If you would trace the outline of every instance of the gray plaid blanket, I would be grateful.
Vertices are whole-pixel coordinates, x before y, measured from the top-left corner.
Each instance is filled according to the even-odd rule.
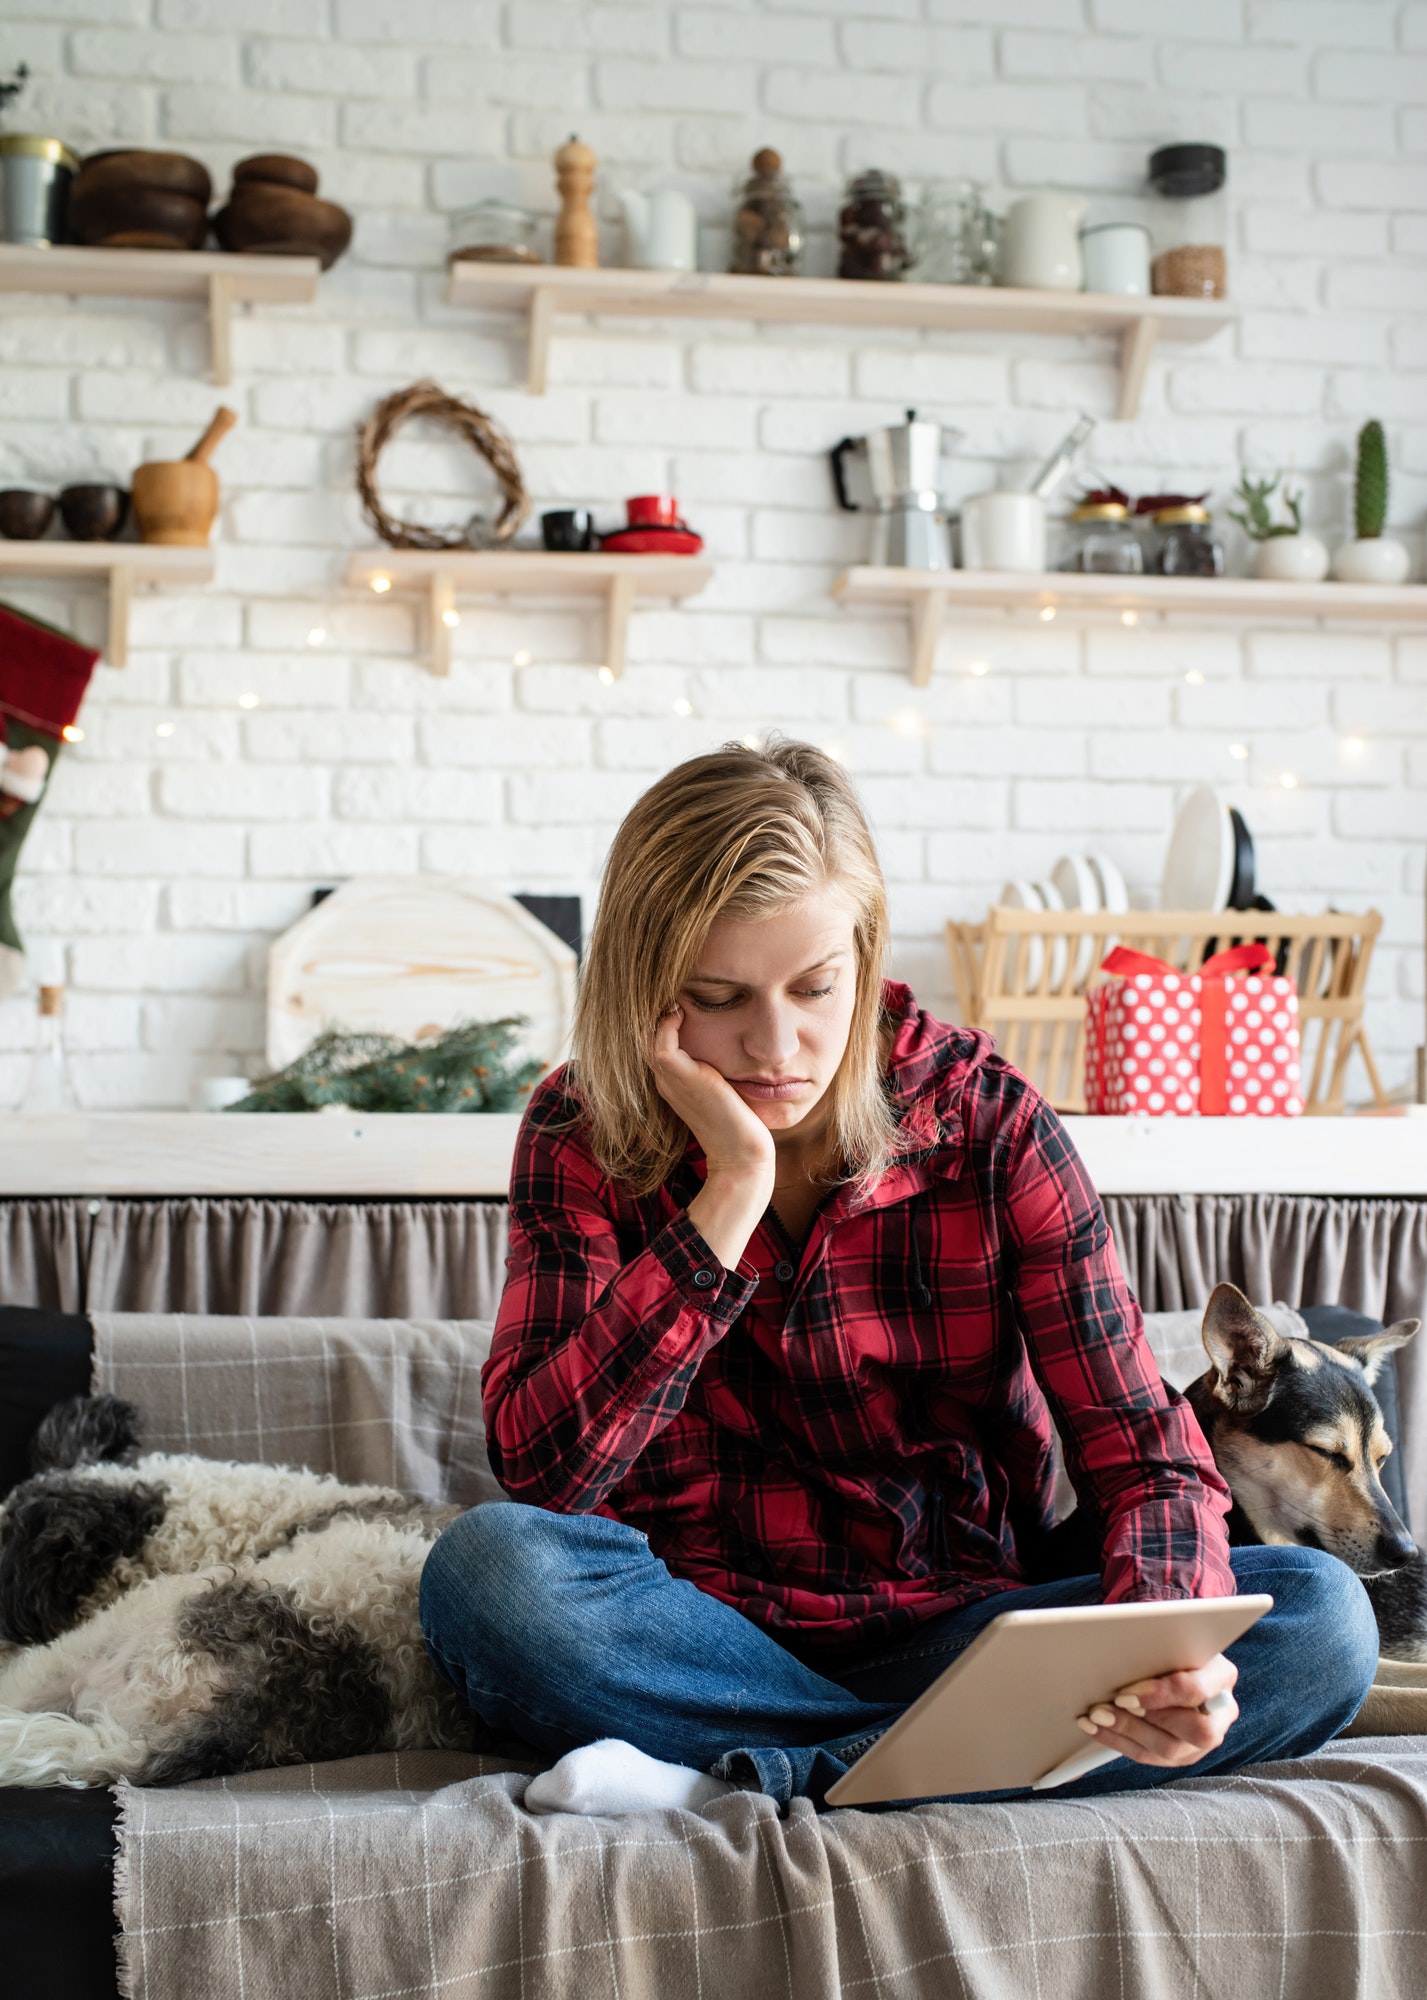
[[[470,1506],[504,1497],[487,1462],[479,1377],[490,1346],[492,1322],[95,1313],[93,1390],[125,1397],[140,1409],[145,1449],[235,1460],[301,1464],[352,1483],[388,1484],[431,1500]]]
[[[526,1815],[520,1803],[531,1770],[438,1752],[307,1766],[158,1791],[123,1787],[117,1887],[124,1993],[135,2000],[651,2000],[1237,2000],[1266,1993],[1284,2000],[1390,2000],[1427,1991],[1427,1921],[1420,1881],[1427,1836],[1427,1739],[1357,1737],[1305,1761],[1124,1798],[815,1815],[802,1801],[782,1820],[768,1799],[740,1794],[703,1811],[604,1820]],[[151,1448],[280,1460],[470,1503],[499,1494],[485,1461],[478,1382],[491,1331],[487,1322],[203,1319],[183,1316],[97,1315],[95,1385],[139,1403]],[[1427,1695],[1412,1681],[1391,1691],[1412,1713],[1362,1717],[1359,1727],[1420,1729]]]
[[[1420,1886],[1427,1829],[1427,1747],[1401,1739],[1336,1746],[1304,1762],[1128,1798],[817,1815],[801,1801],[781,1820],[769,1799],[741,1794],[696,1813],[655,1813],[619,1820],[528,1816],[519,1805],[527,1777],[474,1757],[411,1755],[265,1773],[160,1792],[120,1789],[124,1991],[133,2000],[396,2000],[838,2000],[1242,2000],[1263,1994],[1289,2000],[1406,1999],[1427,1989],[1427,1919]]]

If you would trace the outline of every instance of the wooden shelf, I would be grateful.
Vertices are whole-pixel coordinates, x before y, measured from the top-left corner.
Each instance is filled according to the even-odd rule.
[[[103,656],[108,665],[119,668],[127,664],[130,602],[135,587],[190,589],[210,584],[215,573],[212,549],[117,542],[0,541],[0,577],[28,577],[46,581],[99,580],[108,588],[108,633]]]
[[[216,385],[227,385],[232,379],[230,326],[233,307],[240,303],[309,303],[316,295],[320,266],[316,257],[252,256],[210,252],[181,252],[63,246],[40,247],[0,244],[0,292],[190,300],[206,302],[210,321],[211,374]]]
[[[117,1112],[0,1117],[0,1197],[258,1196],[480,1199],[507,1194],[520,1118],[516,1113],[449,1116],[411,1114],[274,1115]],[[1427,1120],[1378,1118],[1131,1118],[1069,1116],[1063,1122],[1100,1194],[1278,1193],[1329,1196],[1421,1196],[1427,1188]]]
[[[1237,308],[1223,301],[1050,292],[1003,288],[614,269],[588,270],[456,260],[449,269],[448,303],[466,308],[525,312],[529,320],[528,387],[538,395],[546,388],[548,347],[556,314],[641,314],[656,317],[713,317],[854,327],[913,327],[931,330],[1085,335],[1099,332],[1119,339],[1121,362],[1119,418],[1135,415],[1149,361],[1158,339],[1203,343],[1238,319]]]
[[[616,679],[625,671],[628,621],[636,599],[679,599],[702,591],[714,572],[712,563],[689,557],[600,553],[554,553],[539,551],[416,551],[389,549],[357,551],[349,562],[346,582],[350,585],[422,594],[426,597],[428,666],[439,676],[450,672],[450,627],[459,621],[455,609],[457,599],[479,596],[602,596],[606,602],[605,672]]]
[[[1277,619],[1312,619],[1368,624],[1412,625],[1427,621],[1427,585],[1379,586],[1328,582],[1301,584],[1238,578],[1127,577],[1063,572],[1039,574],[981,571],[930,571],[860,566],[844,571],[833,583],[832,596],[845,605],[905,605],[912,622],[912,681],[919,686],[929,682],[937,643],[946,614],[964,610],[1033,611],[1044,617],[1070,612],[1115,614],[1132,622],[1142,615],[1183,615],[1259,622]]]

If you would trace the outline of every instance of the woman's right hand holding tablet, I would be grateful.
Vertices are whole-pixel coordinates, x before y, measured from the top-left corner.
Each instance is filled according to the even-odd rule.
[[[715,1068],[690,1056],[678,1042],[684,1011],[676,1006],[656,1023],[652,1063],[657,1089],[702,1148],[708,1165],[705,1185],[686,1212],[726,1270],[736,1266],[772,1197],[776,1157],[772,1132]]]

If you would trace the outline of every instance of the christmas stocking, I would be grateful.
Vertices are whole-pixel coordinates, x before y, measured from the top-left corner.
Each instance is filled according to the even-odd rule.
[[[14,991],[23,978],[23,947],[11,912],[11,890],[21,848],[44,793],[67,727],[74,722],[99,654],[40,621],[0,604],[0,999]]]

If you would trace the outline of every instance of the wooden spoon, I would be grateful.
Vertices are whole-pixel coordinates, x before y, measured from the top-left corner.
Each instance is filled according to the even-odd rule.
[[[215,448],[238,422],[237,413],[227,406],[219,406],[202,436],[186,456],[186,461],[207,464]]]

